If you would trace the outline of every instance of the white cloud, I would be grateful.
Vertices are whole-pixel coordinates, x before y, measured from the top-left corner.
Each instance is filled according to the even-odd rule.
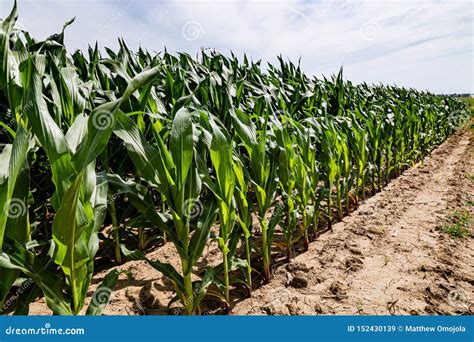
[[[73,16],[77,17],[76,22],[66,32],[66,43],[69,48],[86,48],[88,44],[98,40],[100,45],[116,47],[116,37],[123,37],[131,47],[136,48],[140,45],[154,51],[161,51],[165,46],[171,51],[184,51],[195,55],[201,47],[215,48],[225,54],[232,50],[238,55],[245,53],[254,59],[274,62],[278,53],[296,62],[301,55],[303,68],[310,74],[320,75],[334,73],[343,64],[346,78],[358,82],[381,82],[431,90],[437,92],[474,92],[473,79],[473,7],[470,1],[411,1],[405,0],[389,1],[175,1],[100,0],[96,1],[62,0],[19,0],[20,21],[35,37],[42,38],[60,30],[64,21]],[[183,34],[183,25],[189,22],[199,23],[197,39],[187,39]],[[9,1],[2,0],[0,11],[2,17],[8,13]],[[363,35],[360,27],[374,29]]]

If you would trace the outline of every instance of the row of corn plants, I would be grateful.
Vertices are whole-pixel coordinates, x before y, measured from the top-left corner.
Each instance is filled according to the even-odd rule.
[[[67,22],[61,32],[39,42],[15,27],[17,16],[16,3],[11,14],[0,22],[0,304],[3,313],[27,314],[30,303],[42,295],[54,314],[102,314],[105,304],[93,301],[84,308],[97,258],[108,258],[111,265],[128,260],[144,260],[172,281],[176,294],[170,305],[180,303],[185,314],[200,314],[205,297],[219,298],[225,306],[230,306],[233,288],[245,285],[250,295],[256,283],[271,281],[274,253],[285,253],[289,262],[296,252],[307,250],[310,242],[368,196],[378,191],[393,178],[428,154],[458,128],[470,115],[462,103],[453,98],[394,86],[355,84],[343,79],[342,71],[328,79],[310,78],[296,65],[279,57],[279,65],[269,65],[264,72],[260,62],[204,51],[196,58],[184,54],[152,54],[141,49],[134,54],[121,39],[118,51],[105,48],[106,57],[96,46],[69,54],[64,47],[65,30],[74,20]],[[172,243],[181,262],[173,265],[149,258],[145,252],[165,243]],[[214,244],[221,254],[221,263],[198,270],[197,266],[209,244]],[[112,270],[96,291],[107,290],[107,300],[121,273]],[[18,288],[26,284],[31,288],[17,296]],[[273,242],[277,237],[284,240],[284,244]]]

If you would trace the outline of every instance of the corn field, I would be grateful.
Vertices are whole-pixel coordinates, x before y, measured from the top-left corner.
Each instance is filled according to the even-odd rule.
[[[195,59],[188,54],[152,53],[140,49],[134,54],[121,39],[118,51],[90,46],[88,51],[68,53],[64,45],[65,30],[74,20],[67,22],[61,32],[39,42],[16,27],[16,4],[10,15],[0,22],[0,168],[0,305],[4,314],[28,315],[29,304],[41,296],[55,315],[101,315],[105,307],[94,302],[86,305],[96,260],[107,255],[110,268],[127,260],[144,260],[173,283],[176,296],[169,305],[179,305],[185,314],[200,314],[203,300],[212,295],[226,307],[232,304],[232,289],[245,287],[250,297],[256,284],[271,281],[274,256],[281,253],[290,261],[296,253],[304,252],[315,238],[408,168],[426,156],[458,128],[469,115],[462,103],[453,98],[395,86],[356,84],[344,80],[342,70],[330,78],[319,79],[306,75],[299,66],[279,57],[279,64],[265,66],[246,57],[226,56],[213,51],[202,51]],[[181,261],[179,266],[148,258],[146,252],[166,243],[174,247]],[[197,268],[208,244],[214,244],[220,253],[221,264]],[[111,271],[96,291],[107,289],[113,291],[121,271]],[[15,290],[27,282],[30,288],[17,297]],[[277,234],[285,243],[274,244]]]

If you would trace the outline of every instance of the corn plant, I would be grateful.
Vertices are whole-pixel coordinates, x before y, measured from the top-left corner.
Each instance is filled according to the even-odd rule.
[[[293,143],[290,137],[288,129],[288,124],[284,126],[277,119],[273,119],[272,121],[276,142],[279,147],[279,164],[278,173],[281,191],[286,210],[285,217],[286,222],[283,226],[286,242],[287,254],[287,258],[289,261],[292,259],[294,234],[297,223],[297,213],[295,201],[295,191],[297,179],[295,175],[297,173],[296,164],[297,157],[295,152]]]
[[[287,258],[292,259],[297,239],[303,240],[303,249],[308,249],[311,238],[320,234],[319,227],[331,228],[334,214],[340,220],[355,205],[428,154],[472,116],[458,99],[394,86],[360,84],[344,81],[342,68],[336,76],[320,79],[308,77],[299,65],[278,57],[278,64],[263,68],[260,62],[204,51],[195,58],[186,53],[172,54],[166,51],[156,55],[140,48],[136,54],[120,38],[118,51],[96,45],[69,55],[64,46],[65,30],[75,19],[66,21],[61,32],[39,41],[15,27],[17,15],[15,2],[12,12],[0,24],[0,207],[6,215],[0,216],[0,305],[12,296],[13,286],[25,276],[33,280],[32,290],[18,302],[15,313],[27,313],[29,303],[42,294],[54,314],[78,314],[83,312],[97,256],[108,256],[107,246],[112,245],[116,261],[121,262],[122,258],[144,260],[171,280],[177,293],[169,305],[179,301],[187,314],[201,313],[203,299],[210,293],[230,305],[230,287],[243,282],[251,294],[254,270],[257,275],[261,268],[265,282],[271,279],[272,253],[279,250],[273,242],[274,231],[281,228],[285,236]],[[182,263],[177,266],[150,259],[144,252],[156,240],[172,242]],[[222,255],[222,264],[197,269],[206,245],[216,241]],[[113,271],[96,291],[114,288],[121,271]],[[105,307],[92,301],[85,314],[101,314]],[[138,239],[138,251],[126,244],[125,233]],[[254,252],[262,259],[262,267],[255,267]],[[243,270],[244,281],[234,274],[237,269]],[[100,233],[111,230],[112,238]],[[254,216],[259,226],[253,227]]]
[[[205,182],[216,197],[219,208],[219,236],[217,239],[219,248],[223,256],[224,288],[226,303],[230,303],[229,292],[229,264],[228,255],[230,251],[228,244],[236,222],[236,210],[234,196],[235,180],[233,154],[230,142],[230,138],[226,137],[215,121],[211,118],[210,123],[212,130],[212,139],[210,147],[210,159],[215,171],[216,181],[212,181],[208,175],[205,176]]]
[[[248,198],[249,190],[249,179],[250,177],[242,165],[242,159],[234,155],[234,161],[233,166],[236,182],[236,187],[234,195],[237,209],[237,218],[240,228],[242,229],[245,247],[246,271],[246,284],[250,296],[252,293],[252,267],[251,263],[252,247],[252,213],[251,202]]]
[[[181,258],[181,275],[170,265],[164,265],[158,262],[149,263],[173,281],[179,298],[186,308],[186,314],[194,314],[202,297],[194,295],[192,276],[192,268],[200,258],[210,234],[210,229],[215,222],[217,210],[215,201],[207,201],[204,207],[191,238],[191,213],[201,193],[201,180],[199,176],[193,141],[194,125],[192,119],[192,113],[183,107],[176,113],[170,135],[169,147],[157,136],[158,143],[160,150],[154,149],[144,138],[140,133],[137,126],[125,115],[120,115],[115,133],[124,142],[132,160],[150,186],[155,187],[160,193],[164,195],[173,220],[173,228],[163,223],[160,228],[167,231],[167,236],[175,246]],[[206,287],[197,290],[205,293]]]
[[[264,128],[258,136],[255,128],[247,116],[238,110],[233,111],[234,126],[236,133],[242,141],[249,156],[249,171],[253,186],[254,186],[257,199],[258,215],[262,236],[262,248],[263,270],[265,279],[268,283],[271,277],[270,264],[272,241],[274,231],[274,227],[270,226],[266,216],[269,209],[272,205],[276,194],[277,184],[276,174],[278,166],[277,160],[273,154],[266,151],[267,122],[268,116],[265,121]]]

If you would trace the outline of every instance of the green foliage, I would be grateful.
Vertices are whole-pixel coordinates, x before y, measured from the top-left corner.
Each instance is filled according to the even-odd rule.
[[[470,236],[472,234],[470,230],[471,229],[472,221],[471,214],[466,211],[454,211],[450,213],[447,219],[447,222],[442,226],[442,230],[450,235],[454,239],[462,238]]]
[[[175,286],[176,296],[170,304],[180,302],[188,315],[198,313],[208,292],[230,305],[232,287],[244,282],[251,294],[254,276],[270,281],[273,254],[280,252],[273,240],[276,231],[283,230],[287,255],[290,259],[301,239],[305,250],[321,226],[328,227],[369,194],[377,191],[392,178],[426,155],[473,115],[455,98],[392,86],[355,84],[343,80],[343,72],[324,80],[307,77],[298,66],[279,57],[279,66],[271,65],[264,71],[259,62],[204,51],[195,60],[188,54],[152,54],[141,49],[134,54],[121,39],[119,51],[106,50],[106,57],[95,45],[84,52],[67,53],[63,42],[66,28],[73,20],[66,22],[61,33],[36,42],[30,35],[15,28],[16,3],[11,14],[0,22],[0,205],[3,214],[0,219],[0,305],[7,301],[16,278],[26,276],[32,279],[36,290],[18,306],[17,312],[27,312],[28,304],[40,290],[54,314],[79,314],[83,311],[98,253],[104,258],[107,246],[115,246],[115,259],[143,260],[170,279]],[[171,242],[180,258],[181,266],[150,259],[144,251],[151,241]],[[102,314],[120,274],[111,272],[95,292],[105,292],[104,303],[91,303],[86,314]],[[216,242],[222,256],[222,264],[196,271],[206,246]],[[459,216],[449,234],[463,235],[464,219]],[[123,236],[134,237],[139,241],[138,247]],[[245,280],[239,279],[238,270],[243,272]],[[255,263],[255,251],[262,262]]]

